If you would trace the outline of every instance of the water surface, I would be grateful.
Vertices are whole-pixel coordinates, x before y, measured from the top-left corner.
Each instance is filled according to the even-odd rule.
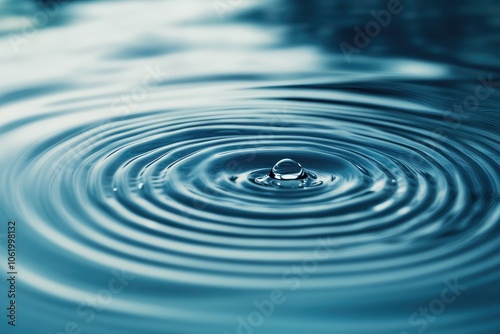
[[[402,9],[361,51],[346,58],[339,45],[343,42],[355,45],[355,26],[363,28],[373,18],[369,13],[387,8],[387,1],[346,2],[334,1],[232,1],[221,7],[210,1],[74,1],[56,6],[28,1],[0,1],[1,96],[0,123],[0,211],[2,219],[18,221],[18,333],[60,333],[70,324],[86,333],[311,333],[495,333],[499,331],[499,192],[498,169],[500,80],[498,53],[500,7],[492,1],[464,1],[402,2]],[[41,13],[51,16],[44,25],[32,18]],[[112,288],[119,277],[124,289]],[[275,167],[281,159],[293,159]]]

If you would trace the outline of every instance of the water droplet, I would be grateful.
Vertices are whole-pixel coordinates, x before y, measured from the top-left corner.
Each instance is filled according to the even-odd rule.
[[[275,179],[282,180],[297,180],[302,179],[307,177],[306,173],[302,166],[297,162],[291,159],[286,158],[281,160],[276,163],[270,172],[269,176]]]
[[[144,183],[140,182],[142,183],[139,183],[137,187],[139,188],[137,189],[142,189],[144,185]]]
[[[113,190],[115,192],[119,189],[115,187],[111,190]]]

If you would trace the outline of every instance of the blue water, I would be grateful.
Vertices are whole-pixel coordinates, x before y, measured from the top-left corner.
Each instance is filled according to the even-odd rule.
[[[458,333],[500,333],[499,189],[500,3],[493,1],[404,1],[392,9],[387,1],[200,1],[194,0],[49,2],[0,0],[0,214],[3,227],[10,219],[17,222],[17,327],[8,326],[4,310],[0,324],[3,333],[206,334]],[[7,277],[6,228],[2,227],[0,245],[2,281]],[[8,307],[7,285],[1,284],[1,309]]]

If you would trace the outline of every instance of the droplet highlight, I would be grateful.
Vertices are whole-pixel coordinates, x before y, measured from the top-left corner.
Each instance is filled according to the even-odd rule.
[[[270,171],[269,176],[277,180],[297,180],[306,178],[307,174],[303,167],[297,162],[289,158],[285,158],[277,162]]]

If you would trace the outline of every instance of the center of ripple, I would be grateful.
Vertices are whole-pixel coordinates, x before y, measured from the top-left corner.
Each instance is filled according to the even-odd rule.
[[[291,159],[287,158],[281,160],[275,164],[269,174],[270,177],[279,180],[295,180],[307,178],[307,174],[301,165],[297,162]]]
[[[258,174],[254,177],[250,177],[252,181],[260,185],[276,188],[285,189],[306,188],[321,185],[323,181],[318,180],[317,176],[313,173],[304,169],[301,164],[292,159],[286,158],[278,161],[267,174],[258,176],[259,172],[252,173],[252,175]]]

